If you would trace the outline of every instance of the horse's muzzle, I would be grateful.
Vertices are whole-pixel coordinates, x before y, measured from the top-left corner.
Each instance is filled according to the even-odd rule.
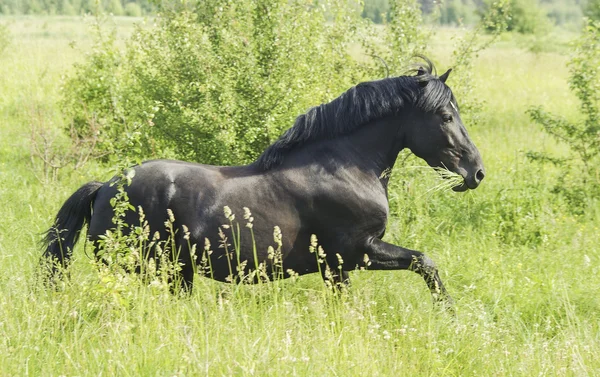
[[[468,175],[464,180],[463,184],[454,188],[453,189],[458,192],[466,191],[468,189],[476,189],[484,178],[485,177],[485,173],[483,169],[484,168],[481,168],[477,170],[475,174]]]

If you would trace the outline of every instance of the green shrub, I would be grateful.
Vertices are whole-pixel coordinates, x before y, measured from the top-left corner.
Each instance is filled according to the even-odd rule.
[[[190,5],[168,4],[153,27],[138,27],[128,43],[125,53],[118,52],[112,37],[103,36],[98,28],[96,46],[84,63],[78,65],[65,84],[65,113],[79,131],[75,138],[99,132],[100,140],[96,146],[111,156],[129,156],[133,158],[172,157],[215,164],[240,164],[252,161],[303,113],[310,107],[334,98],[359,81],[381,77],[386,72],[381,63],[364,54],[354,58],[349,52],[351,44],[370,45],[371,37],[386,41],[384,49],[378,47],[367,51],[385,59],[397,74],[415,51],[423,51],[423,38],[417,28],[421,20],[417,1],[393,1],[389,25],[384,31],[361,19],[359,9],[348,7],[346,1],[330,0],[318,6],[303,0],[248,0],[244,1],[206,0]]]
[[[536,0],[509,0],[507,6],[503,7],[503,12],[498,14],[498,17],[503,18],[507,20],[506,27],[507,25],[506,31],[512,31],[524,34],[535,34],[547,31],[550,25],[547,17],[544,11],[539,6]],[[485,3],[484,10],[490,9],[493,5],[495,3],[490,1]]]
[[[118,16],[128,13],[132,16],[140,16],[144,13],[151,13],[155,11],[157,6],[155,4],[161,3],[161,1],[155,0],[128,0],[129,10],[124,9],[124,0],[0,0],[0,14],[38,14],[53,15],[57,14],[66,15],[75,15],[85,13],[97,14],[105,11]]]
[[[59,13],[63,15],[72,16],[77,15],[78,12],[69,0],[63,0],[59,2]]]
[[[142,15],[142,11],[141,6],[135,3],[131,2],[127,3],[125,7],[124,12],[126,16],[135,17],[141,17]]]
[[[472,29],[462,38],[458,39],[457,44],[453,52],[453,73],[450,77],[452,89],[455,95],[459,100],[460,105],[462,109],[461,114],[465,123],[471,126],[477,126],[480,116],[483,111],[483,101],[475,93],[475,84],[473,76],[474,69],[473,65],[480,52],[486,49],[506,30],[509,17],[507,10],[510,5],[508,0],[502,0],[491,3],[485,14],[483,14],[478,24]],[[490,38],[483,35],[485,30],[493,36]]]
[[[549,162],[561,167],[563,173],[554,191],[563,194],[574,210],[583,213],[588,201],[600,197],[600,126],[600,21],[590,21],[586,24],[583,34],[575,44],[574,57],[569,61],[570,74],[569,81],[570,87],[580,101],[580,112],[583,119],[575,120],[568,120],[550,113],[540,107],[530,109],[528,113],[535,122],[541,125],[545,131],[560,142],[564,143],[570,148],[570,157],[561,159],[537,152],[532,152],[528,154],[531,159],[543,162]]]
[[[455,0],[447,0],[439,4],[439,12],[440,10],[439,21],[441,24],[454,25],[472,24],[476,22],[476,17],[475,13],[476,7],[471,1]]]
[[[584,14],[591,19],[594,20],[600,21],[600,0],[588,0],[586,5],[585,6],[584,10]]]
[[[120,16],[124,14],[123,6],[122,5],[121,0],[110,0],[107,5],[106,10],[116,16]]]
[[[125,91],[129,84],[127,77],[123,74],[122,67],[124,58],[115,46],[115,33],[104,33],[100,20],[93,25],[92,31],[95,37],[95,43],[91,51],[87,54],[85,62],[74,66],[74,74],[65,81],[62,109],[69,122],[68,131],[72,138],[76,139],[78,145],[83,140],[94,140],[86,147],[97,149],[107,155],[118,150],[130,150],[129,154],[135,156],[135,146],[133,140],[139,136],[139,125],[130,121],[128,117],[128,104],[123,102]]]
[[[581,27],[582,15],[582,8],[580,5],[580,1],[574,0],[563,0],[563,1],[551,3],[543,3],[541,4],[543,8],[552,22],[557,25],[577,25],[577,29]]]
[[[362,17],[367,18],[371,20],[377,24],[381,24],[388,20],[388,14],[390,6],[387,0],[372,0],[368,1],[365,1],[362,13]]]

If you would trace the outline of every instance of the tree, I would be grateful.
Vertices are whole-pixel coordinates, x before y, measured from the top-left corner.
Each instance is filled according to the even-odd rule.
[[[536,0],[510,0],[507,7],[504,8],[504,13],[497,15],[500,17],[507,19],[507,31],[513,31],[524,34],[533,34],[545,31],[549,26],[549,22],[544,12],[539,6]],[[494,0],[489,0],[485,3],[484,12],[492,6]]]
[[[121,0],[109,0],[107,5],[105,9],[106,9],[107,12],[111,13],[116,16],[120,16],[124,14],[123,6],[122,5]]]
[[[424,37],[418,28],[421,21],[417,0],[395,0],[392,5],[388,29],[377,28],[360,18],[360,9],[348,7],[346,0],[326,0],[317,5],[307,0],[204,0],[193,4],[181,2],[168,3],[156,21],[156,27],[138,27],[128,44],[126,54],[121,54],[110,38],[98,31],[98,42],[86,61],[78,65],[65,84],[65,114],[77,131],[74,137],[83,138],[99,134],[98,147],[109,153],[126,153],[134,159],[157,156],[172,157],[215,164],[240,164],[252,161],[286,129],[293,125],[295,117],[314,105],[331,100],[355,83],[385,76],[384,66],[372,56],[384,58],[395,73],[401,73],[414,53],[423,50]],[[349,45],[359,43],[369,46],[368,55],[351,57]],[[387,43],[371,43],[371,36]]]
[[[588,0],[587,4],[585,6],[584,10],[584,14],[591,19],[600,21],[600,0]]]

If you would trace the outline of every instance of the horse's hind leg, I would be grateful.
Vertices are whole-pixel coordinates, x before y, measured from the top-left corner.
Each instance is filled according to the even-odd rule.
[[[367,245],[366,251],[370,263],[368,267],[371,270],[402,270],[404,269],[416,272],[423,277],[435,301],[451,305],[452,300],[442,282],[439,276],[437,268],[432,260],[424,254],[420,252],[400,247],[374,238]]]

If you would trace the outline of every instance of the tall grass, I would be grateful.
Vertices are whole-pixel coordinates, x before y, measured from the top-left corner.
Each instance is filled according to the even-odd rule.
[[[579,376],[600,374],[599,312],[600,306],[600,253],[599,208],[593,208],[581,217],[570,215],[561,199],[550,192],[557,171],[529,163],[522,152],[532,149],[550,149],[560,153],[562,147],[544,135],[523,113],[530,105],[544,103],[555,112],[571,116],[577,106],[566,85],[565,56],[557,52],[535,53],[506,42],[482,54],[476,65],[477,95],[486,101],[482,124],[468,132],[483,154],[487,176],[478,190],[464,194],[430,189],[442,181],[435,172],[405,168],[403,154],[390,182],[391,217],[386,240],[425,252],[437,262],[442,277],[456,302],[457,318],[452,318],[434,307],[423,279],[414,273],[357,271],[351,274],[352,286],[345,295],[331,295],[317,274],[279,282],[252,286],[227,285],[199,277],[191,297],[176,297],[161,288],[144,283],[134,275],[104,274],[77,248],[70,279],[57,290],[38,289],[32,276],[41,252],[37,241],[64,200],[84,181],[111,177],[110,168],[91,163],[81,170],[61,169],[56,182],[41,183],[32,170],[29,147],[31,108],[41,109],[46,126],[57,130],[62,122],[57,104],[62,74],[81,53],[67,47],[72,40],[84,50],[88,45],[79,18],[0,18],[8,27],[13,42],[0,59],[0,267],[0,375],[327,375],[387,376],[392,375],[488,376],[493,375],[550,375]],[[446,50],[434,48],[433,54],[444,66]],[[433,45],[442,47],[446,35],[438,33]],[[119,24],[119,31],[126,34],[129,26]]]

